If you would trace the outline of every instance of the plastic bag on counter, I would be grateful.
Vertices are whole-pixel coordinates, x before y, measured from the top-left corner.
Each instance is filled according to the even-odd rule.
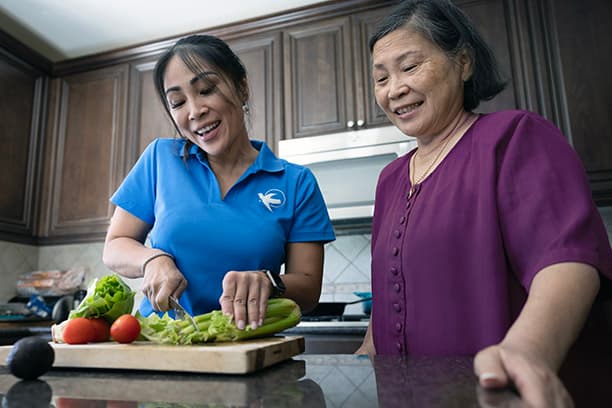
[[[67,270],[32,271],[18,276],[16,287],[18,295],[23,296],[39,295],[44,296],[61,296],[74,293],[81,288],[84,280],[87,268],[83,267],[75,267]]]

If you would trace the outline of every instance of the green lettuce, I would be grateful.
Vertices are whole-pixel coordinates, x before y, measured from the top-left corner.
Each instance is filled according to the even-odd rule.
[[[88,289],[86,296],[76,309],[70,312],[69,319],[80,317],[92,318],[103,317],[111,324],[120,316],[124,314],[131,314],[134,304],[134,299],[135,293],[118,275],[114,274],[94,280]]]

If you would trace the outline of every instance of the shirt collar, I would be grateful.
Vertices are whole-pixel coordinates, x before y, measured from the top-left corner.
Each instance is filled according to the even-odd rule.
[[[255,149],[259,151],[259,153],[255,161],[251,167],[251,172],[256,172],[260,170],[271,172],[278,172],[284,170],[283,160],[278,158],[263,141],[255,140],[250,140],[250,142]],[[193,156],[208,167],[208,161],[204,152],[195,144],[192,143],[188,151],[188,156]],[[187,140],[183,140],[179,147],[179,155],[183,158],[185,154],[184,151],[184,146]]]

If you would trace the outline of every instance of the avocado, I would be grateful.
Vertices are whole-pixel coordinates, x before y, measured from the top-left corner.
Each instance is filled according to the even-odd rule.
[[[7,357],[6,364],[12,374],[25,380],[32,380],[37,378],[47,372],[53,365],[55,354],[53,349],[44,338],[37,336],[31,336],[20,339],[14,344]]]
[[[2,400],[2,408],[20,408],[24,407],[33,408],[49,408],[52,397],[52,389],[45,381],[37,380],[25,380],[23,381],[19,381],[10,388]]]

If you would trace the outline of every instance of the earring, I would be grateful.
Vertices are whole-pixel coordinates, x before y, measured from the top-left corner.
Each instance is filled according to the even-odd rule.
[[[244,114],[248,114],[249,112],[249,108],[248,103],[247,105],[246,103],[242,105],[242,109]]]

